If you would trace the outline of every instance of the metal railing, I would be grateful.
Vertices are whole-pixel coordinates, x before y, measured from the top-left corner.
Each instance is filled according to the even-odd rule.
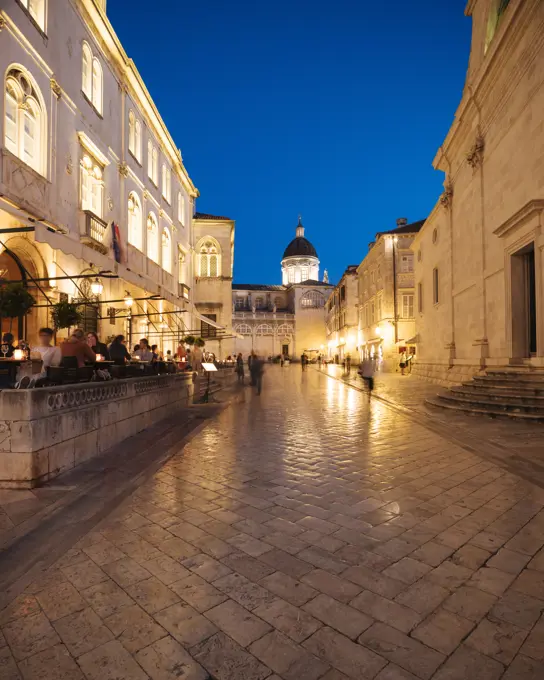
[[[233,318],[237,320],[246,319],[267,319],[285,319],[290,320],[294,319],[295,315],[289,312],[258,311],[254,313],[251,311],[246,311],[234,310],[233,314]]]

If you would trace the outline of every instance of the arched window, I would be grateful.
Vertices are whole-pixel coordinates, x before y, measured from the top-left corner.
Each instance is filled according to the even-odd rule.
[[[141,152],[142,147],[141,143],[142,141],[142,137],[141,124],[139,120],[136,120],[135,125],[135,150],[134,154],[137,160],[141,163],[142,151]]]
[[[241,335],[252,335],[252,330],[250,326],[246,324],[241,324],[235,327],[235,332]]]
[[[82,90],[88,99],[92,101],[92,53],[88,44],[84,42],[82,48]]]
[[[92,102],[97,111],[102,114],[103,81],[102,67],[98,59],[93,57],[92,80]]]
[[[198,269],[200,277],[217,277],[221,275],[220,268],[220,248],[218,242],[210,237],[206,237],[201,243],[197,250],[199,266]]]
[[[290,283],[294,283],[295,281],[295,268],[293,267],[289,267],[288,270],[288,282]]]
[[[152,140],[148,140],[148,177],[153,180],[153,145],[151,141]]]
[[[103,77],[102,68],[98,58],[93,56],[90,46],[85,42],[83,42],[82,49],[82,90],[84,94],[98,112],[102,115],[103,87]]]
[[[130,192],[128,199],[128,242],[140,250],[142,250],[142,212],[140,202],[136,193]]]
[[[488,49],[498,29],[504,14],[509,4],[510,0],[493,0],[488,18],[486,34],[485,52]]]
[[[294,329],[292,325],[288,324],[283,324],[278,327],[277,332],[278,336],[288,336],[293,334],[294,333]]]
[[[301,270],[301,281],[303,282],[308,280],[309,278],[309,269],[307,266],[303,266]]]
[[[178,220],[184,227],[185,219],[185,201],[184,197],[180,191],[178,194]]]
[[[84,154],[81,160],[80,167],[81,205],[82,210],[91,212],[97,217],[102,218],[103,214],[103,197],[104,191],[103,170],[93,158],[87,154]]]
[[[272,326],[268,324],[259,324],[261,325],[257,326],[256,331],[255,331],[257,336],[271,335],[275,334]]]
[[[162,231],[161,241],[162,253],[162,266],[165,271],[171,273],[172,265],[172,253],[171,238],[170,233],[167,227],[164,227]]]
[[[162,194],[165,200],[169,203],[171,203],[171,172],[164,163],[162,169]]]
[[[158,224],[157,219],[154,213],[150,212],[147,219],[147,256],[153,261],[158,263],[159,258],[158,243]]]
[[[320,292],[314,290],[310,290],[305,292],[301,299],[300,303],[301,307],[310,308],[318,308],[323,307],[325,302],[324,297]]]
[[[41,30],[45,32],[45,6],[46,0],[18,0],[28,12],[41,29]]]
[[[27,75],[17,69],[12,69],[7,72],[5,87],[5,147],[40,174],[45,174],[46,158],[45,146],[46,142],[45,125],[45,113],[39,91]]]
[[[129,150],[134,156],[136,147],[135,142],[135,131],[136,119],[133,111],[129,111],[129,140],[128,147],[129,145]]]
[[[158,188],[158,151],[156,147],[153,147],[152,156],[152,180]]]

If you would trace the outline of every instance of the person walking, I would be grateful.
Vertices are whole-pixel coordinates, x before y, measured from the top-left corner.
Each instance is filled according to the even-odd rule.
[[[283,369],[285,358],[284,360],[284,356],[282,353],[280,356],[280,365]]]
[[[306,354],[303,352],[301,356],[301,363],[302,371],[304,371],[306,370],[307,360]]]
[[[241,353],[239,353],[236,359],[236,370],[238,377],[238,382],[242,384],[244,384],[244,362],[243,357]]]
[[[254,386],[254,375],[252,369],[252,364],[255,357],[254,351],[252,351],[248,356],[247,362],[250,375],[250,385]]]
[[[401,375],[405,375],[405,371],[407,364],[407,356],[406,351],[403,350],[400,356],[400,360],[399,364],[401,371]]]
[[[363,361],[359,372],[363,380],[366,384],[369,392],[369,396],[371,396],[374,386],[374,361],[370,358],[365,358]]]
[[[256,386],[257,390],[257,395],[260,395],[262,390],[262,382],[264,371],[264,361],[260,357],[253,354],[251,364],[251,371],[252,385]]]
[[[345,365],[346,367],[346,372],[349,377],[351,370],[351,355],[348,353],[346,357]]]

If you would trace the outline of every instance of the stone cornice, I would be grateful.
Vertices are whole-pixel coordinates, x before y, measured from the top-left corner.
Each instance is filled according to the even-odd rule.
[[[514,68],[509,69],[505,68],[519,45],[521,34],[535,26],[535,14],[538,8],[538,0],[512,0],[509,6],[509,11],[501,25],[480,67],[471,81],[466,82],[461,101],[456,111],[454,121],[433,162],[434,167],[440,167],[441,156],[449,152],[460,129],[469,112],[472,103],[486,101],[487,94],[497,83],[500,79],[504,79],[504,91],[499,99],[496,109],[506,102],[510,93],[518,84],[521,78],[533,61],[527,54],[535,56],[544,42],[544,25],[535,31],[536,39],[531,41],[530,46],[523,59],[518,59]],[[480,121],[484,134],[488,121]]]
[[[528,202],[519,210],[496,229],[492,232],[499,237],[503,238],[512,232],[512,230],[526,222],[535,215],[540,215],[544,210],[544,199],[537,199]]]

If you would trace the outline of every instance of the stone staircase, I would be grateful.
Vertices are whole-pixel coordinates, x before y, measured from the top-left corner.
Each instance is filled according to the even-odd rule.
[[[530,367],[506,367],[498,369],[488,369],[485,374],[474,376],[472,380],[451,388],[435,397],[426,400],[427,405],[476,415],[479,414],[494,417],[504,417],[535,422],[544,422],[544,369],[537,369]]]

